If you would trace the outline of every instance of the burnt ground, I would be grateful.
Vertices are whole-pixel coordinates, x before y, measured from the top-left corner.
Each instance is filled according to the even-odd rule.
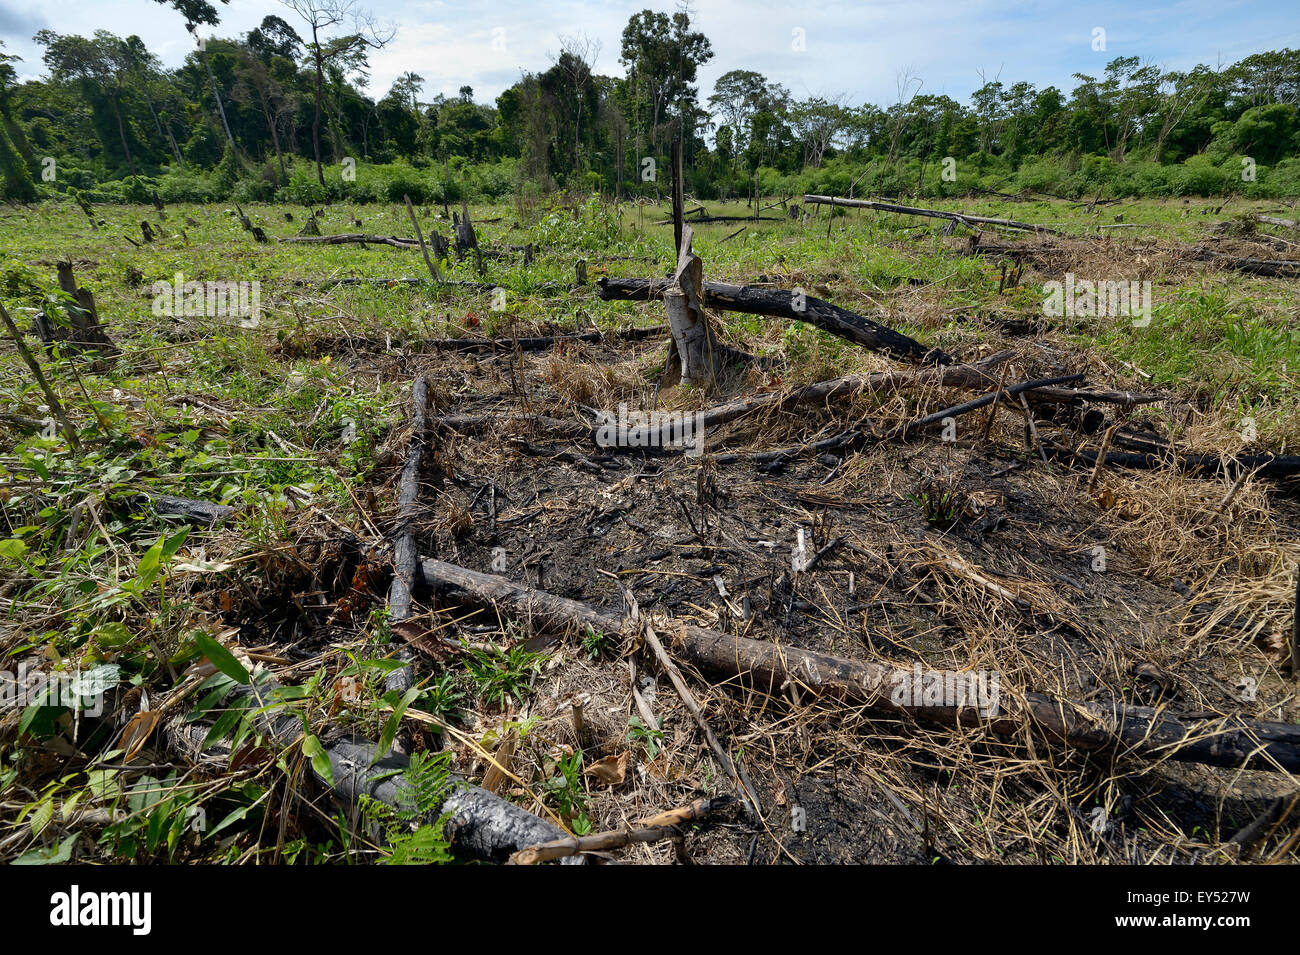
[[[651,407],[663,343],[652,341],[628,347],[582,346],[544,354],[353,356],[387,376],[427,376],[433,391],[434,457],[424,476],[421,553],[607,608],[622,606],[615,574],[649,612],[796,647],[929,669],[994,670],[1007,685],[1080,700],[1112,700],[1293,722],[1298,713],[1280,639],[1283,617],[1251,617],[1216,588],[1216,573],[1258,577],[1259,546],[1294,540],[1299,526],[1294,485],[1251,480],[1220,513],[1227,481],[1205,476],[1107,469],[1090,492],[1088,464],[1040,460],[1021,416],[1006,408],[964,417],[955,442],[932,435],[840,456],[803,457],[778,468],[712,461],[713,452],[779,447],[835,433],[856,420],[895,421],[960,400],[909,394],[732,422],[709,435],[704,458],[597,448],[584,434],[583,407]],[[928,729],[801,697],[767,698],[698,678],[694,682],[712,724],[744,762],[758,790],[764,825],[755,833],[738,811],[699,828],[686,842],[686,855],[701,862],[934,862],[1229,861],[1238,851],[1222,844],[1289,788],[1284,777],[1104,754],[1087,755],[983,735]],[[479,710],[468,726],[488,733],[524,716],[541,720],[512,764],[521,781],[544,777],[552,751],[578,745],[566,709],[576,694],[589,700],[584,755],[630,752],[633,768],[623,785],[590,787],[591,821],[598,831],[726,787],[669,683],[642,654],[635,672],[665,735],[656,757],[627,738],[628,718],[636,714],[629,669],[616,640],[595,660],[570,640],[531,638],[553,655],[518,710]],[[452,637],[528,642],[529,628],[473,609],[436,604],[416,624]],[[1095,448],[1102,423],[1073,409],[1040,408],[1035,415],[1041,439]],[[1054,349],[1016,343],[1016,372],[1027,378],[1074,371],[1081,363]],[[947,566],[952,556],[1020,597],[1012,601]],[[795,573],[792,565],[800,528],[809,554],[826,550],[811,571]],[[1140,419],[1149,434],[1180,409],[1173,398]],[[627,849],[629,861],[672,861],[672,846]],[[751,370],[731,387],[764,387],[779,373]],[[422,675],[457,666],[442,653],[420,660]],[[681,408],[708,404],[705,395],[660,398]],[[927,515],[926,503],[943,494],[951,509]],[[464,746],[459,758],[472,771],[479,753]],[[531,786],[519,785],[512,794],[528,804]]]

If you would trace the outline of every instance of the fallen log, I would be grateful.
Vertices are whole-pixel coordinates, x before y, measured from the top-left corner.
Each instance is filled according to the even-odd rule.
[[[1062,700],[1043,693],[1012,691],[997,684],[993,700],[946,706],[917,700],[918,667],[908,670],[869,660],[853,660],[674,622],[660,624],[675,650],[699,669],[737,687],[777,697],[791,684],[813,694],[851,702],[882,715],[948,726],[979,728],[998,736],[1016,738],[1026,734],[1048,742],[1091,751],[1113,751],[1118,755],[1290,772],[1300,771],[1300,726],[1223,716],[1208,718],[1176,715],[1161,709],[1123,704]],[[428,558],[422,564],[426,582],[446,593],[559,632],[590,627],[598,632],[618,633],[625,623],[622,616],[491,575]]]
[[[472,352],[515,351],[534,351],[543,350],[567,343],[604,343],[618,341],[637,341],[666,334],[667,329],[661,326],[649,328],[635,328],[609,332],[596,332],[515,338],[426,340],[415,344],[422,349],[446,350]]]
[[[948,219],[972,226],[980,225],[997,226],[1054,235],[1063,235],[1063,233],[1045,226],[1005,219],[979,216],[925,208],[911,207],[869,200],[859,200],[817,195],[803,195],[803,202],[807,204],[824,204],[869,209],[907,215]]]
[[[310,236],[300,236],[281,237],[277,241],[283,243],[325,244],[329,245],[344,244],[377,245],[386,245],[398,248],[419,248],[419,242],[414,239],[406,239],[394,236],[385,236],[356,233]]]
[[[1300,260],[1272,260],[1232,256],[1202,248],[1196,248],[1189,257],[1197,260],[1213,262],[1236,270],[1268,277],[1300,277]]]
[[[732,216],[720,215],[716,216],[698,215],[689,220],[691,225],[715,223],[728,223],[762,221],[780,222],[785,220],[780,217],[768,217],[759,215],[741,216]],[[652,224],[657,226],[670,225],[674,224],[672,219],[658,221]]]
[[[746,460],[759,465],[776,465],[806,454],[859,450],[872,442],[880,443],[907,438],[936,426],[946,424],[947,420],[979,409],[1004,398],[1010,398],[1035,389],[1077,380],[1083,377],[1082,373],[1028,381],[1005,388],[1001,388],[983,396],[910,421],[882,433],[869,430],[851,429],[819,441],[756,453],[732,453],[713,456],[714,463],[723,464]]]
[[[776,317],[805,322],[866,348],[900,359],[937,364],[951,364],[954,360],[939,349],[929,349],[913,339],[863,316],[802,293],[706,281],[703,285],[702,305],[709,308]],[[601,278],[598,283],[599,296],[605,301],[635,301],[659,298],[676,284],[673,279]]]
[[[418,513],[419,481],[423,458],[428,446],[428,432],[426,426],[426,413],[428,402],[428,385],[425,376],[418,376],[414,382],[412,396],[412,433],[399,483],[398,524],[393,549],[393,574],[388,599],[389,621],[398,624],[410,617],[412,593],[418,582],[418,549],[413,526]],[[395,654],[395,658],[408,664],[390,673],[386,679],[386,689],[405,693],[413,684],[412,650],[404,647]]]
[[[1027,395],[1031,402],[1048,403],[1073,403],[1081,401],[1088,401],[1130,407],[1157,403],[1166,400],[1166,396],[1155,394],[1082,388],[1073,389],[1054,386],[1045,386],[1034,390]]]
[[[504,862],[514,853],[535,845],[563,839],[568,835],[564,830],[489,792],[460,779],[453,779],[441,804],[424,813],[422,823],[432,825],[445,815],[444,833],[455,850],[489,861]],[[359,807],[362,795],[408,812],[416,807],[418,794],[404,772],[410,764],[409,757],[393,751],[381,753],[375,742],[353,735],[322,743],[331,768],[328,778],[313,767],[313,775],[345,805]],[[242,698],[253,701],[252,718],[257,728],[282,750],[293,746],[303,734],[303,715],[288,708],[285,688],[264,673],[255,675],[249,683],[235,686],[227,698]],[[560,864],[582,864],[581,857],[562,860]]]
[[[295,287],[305,287],[324,288],[336,286],[423,286],[429,285],[435,288],[451,287],[468,289],[478,291],[494,291],[499,288],[506,288],[500,283],[465,280],[445,280],[435,283],[423,278],[400,277],[384,278],[349,277],[337,277],[328,279],[305,279],[299,278],[282,280]],[[533,287],[533,291],[570,291],[570,286],[556,282],[540,283]]]
[[[475,338],[423,339],[400,339],[353,336],[314,339],[311,344],[318,347],[322,345],[355,348],[376,348],[384,350],[400,349],[408,352],[449,351],[472,353],[528,351],[539,351],[566,344],[595,344],[639,341],[664,335],[668,331],[661,326],[622,329],[605,332],[589,332],[513,338],[502,337],[490,339]]]
[[[1000,352],[972,365],[958,364],[913,370],[847,376],[808,385],[791,392],[768,392],[732,400],[693,414],[693,429],[700,431],[760,412],[771,412],[791,407],[848,399],[860,395],[895,392],[912,388],[936,387],[975,388],[994,386],[998,381],[987,372],[1013,355],[1010,350]],[[682,425],[675,420],[654,427],[625,427],[614,423],[598,425],[590,430],[591,441],[597,446],[630,449],[671,447],[682,442]]]
[[[1229,457],[1215,454],[1186,452],[1171,448],[1168,452],[1145,452],[1123,453],[1111,451],[1105,455],[1106,464],[1138,470],[1150,470],[1173,467],[1188,473],[1232,477],[1251,472],[1270,477],[1283,478],[1300,475],[1300,456],[1288,456],[1263,453],[1241,454]],[[1050,443],[1046,450],[1059,459],[1068,460],[1077,458],[1092,466],[1096,465],[1099,455],[1086,449],[1071,449]]]

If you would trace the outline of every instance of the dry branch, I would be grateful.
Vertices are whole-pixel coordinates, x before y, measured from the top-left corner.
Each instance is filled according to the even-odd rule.
[[[980,225],[997,226],[1054,235],[1063,235],[1059,231],[1043,226],[1006,219],[985,217],[924,208],[910,207],[870,200],[858,200],[816,195],[803,195],[803,202],[807,204],[823,204],[861,208],[907,215],[948,219],[972,226]]]
[[[355,233],[315,236],[301,236],[281,237],[277,241],[283,243],[301,243],[334,245],[339,244],[387,245],[397,248],[418,248],[420,244],[414,239],[407,239],[394,236],[385,236]]]
[[[1268,277],[1300,277],[1300,260],[1272,260],[1233,256],[1198,247],[1191,253],[1190,258],[1205,261],[1210,261],[1235,270]]]
[[[32,372],[34,378],[44,395],[51,413],[57,418],[70,446],[75,450],[80,450],[80,445],[76,431],[67,417],[62,405],[48,383],[39,364],[26,345],[21,332],[13,322],[7,311],[0,304],[0,317],[13,340],[18,351]]]
[[[418,512],[419,482],[423,459],[428,447],[428,432],[426,426],[426,412],[428,401],[428,385],[424,375],[414,381],[412,403],[412,433],[399,485],[398,520],[397,536],[393,548],[394,575],[390,587],[388,605],[390,622],[399,623],[410,616],[412,592],[418,581],[418,550],[413,527]],[[386,680],[386,689],[405,693],[413,684],[413,669],[409,664],[389,674]],[[411,650],[404,648],[395,655],[397,659],[408,661],[412,658]]]
[[[701,820],[730,802],[726,797],[700,798],[689,804],[640,821],[637,826],[578,837],[569,837],[530,847],[514,854],[508,864],[531,865],[575,855],[579,853],[621,848],[631,844],[651,842],[676,837],[676,827],[686,823]]]
[[[776,317],[805,322],[866,348],[900,359],[939,364],[951,364],[953,359],[938,349],[929,349],[913,339],[865,317],[813,297],[799,293],[705,281],[703,285],[702,304],[708,308]],[[659,297],[676,283],[671,279],[602,278],[598,284],[600,298],[609,301],[648,300]]]
[[[907,438],[945,423],[947,418],[955,418],[993,403],[1003,397],[1011,398],[1034,389],[1077,380],[1083,377],[1082,373],[1023,382],[913,420],[882,433],[852,429],[818,441],[763,452],[722,454],[714,457],[715,463],[729,463],[746,459],[761,465],[775,465],[806,454],[858,450],[874,441],[879,443]]]
[[[983,716],[977,706],[916,705],[910,692],[915,672],[868,660],[852,660],[674,622],[660,624],[673,646],[688,662],[736,687],[778,697],[790,684],[814,694],[853,702],[879,714],[950,726],[980,728],[1001,737],[1029,736],[1075,748],[1214,765],[1300,772],[1300,726],[1223,716],[1201,719],[1148,707],[1064,700],[1033,692],[1017,693],[1002,687],[996,704]],[[434,559],[423,561],[423,575],[430,585],[556,632],[588,627],[601,632],[620,632],[625,618],[583,603]]]
[[[1107,465],[1132,469],[1147,470],[1174,467],[1189,473],[1233,477],[1245,472],[1254,471],[1261,475],[1278,478],[1289,477],[1300,474],[1300,456],[1287,456],[1257,453],[1222,456],[1214,454],[1185,452],[1171,449],[1160,453],[1149,452],[1125,453],[1111,451],[1104,456]],[[1060,459],[1068,460],[1076,457],[1087,464],[1095,466],[1099,455],[1086,449],[1073,450],[1050,443],[1047,447],[1048,452]]]
[[[997,384],[987,372],[1013,355],[1009,350],[994,354],[975,364],[958,364],[922,369],[846,376],[808,385],[787,393],[769,392],[732,400],[698,412],[697,426],[706,429],[760,412],[767,412],[796,406],[818,404],[850,399],[859,395],[891,393],[914,388],[943,387],[975,389]],[[597,427],[590,432],[593,442],[601,446],[633,449],[671,447],[681,436],[674,431],[678,424],[670,422],[656,428],[616,428],[612,434]]]

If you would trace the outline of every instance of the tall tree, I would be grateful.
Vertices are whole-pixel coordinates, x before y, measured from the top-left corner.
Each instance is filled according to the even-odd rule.
[[[323,110],[323,91],[327,66],[367,49],[382,49],[395,35],[396,29],[381,27],[371,12],[359,6],[358,0],[280,0],[284,5],[295,12],[307,25],[311,34],[308,46],[314,73],[314,114],[312,128],[313,153],[320,185],[325,184],[320,145],[320,132]],[[352,31],[327,41],[325,35],[341,26]]]
[[[200,52],[209,78],[219,115],[232,153],[238,162],[237,148],[233,137],[220,93],[207,53],[205,41],[198,32],[198,28],[203,25],[216,26],[219,22],[218,10],[207,0],[155,0],[160,4],[169,5],[184,17],[187,31],[194,37],[197,47]],[[220,0],[224,5],[230,0]]]
[[[660,117],[666,114],[668,103],[679,103],[679,119],[688,116],[697,92],[690,84],[696,80],[699,67],[713,57],[712,45],[703,32],[691,31],[689,9],[682,8],[670,16],[647,9],[631,17],[622,34],[621,61],[629,69],[648,98],[651,109],[650,130],[652,141],[657,147],[660,142]]]

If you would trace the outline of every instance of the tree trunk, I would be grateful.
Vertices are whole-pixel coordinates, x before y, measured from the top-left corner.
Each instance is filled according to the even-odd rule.
[[[34,330],[47,346],[58,344],[65,350],[75,353],[86,351],[97,351],[107,356],[114,356],[120,353],[101,325],[92,293],[87,289],[77,287],[71,261],[62,261],[57,263],[59,287],[72,301],[65,301],[65,311],[71,325],[70,330],[56,323],[44,312],[38,313],[34,323]]]
[[[663,297],[667,321],[682,369],[682,383],[695,386],[711,386],[715,379],[720,356],[715,336],[702,306],[702,264],[700,258],[691,251],[693,232],[689,226],[684,226],[675,277],[676,286],[665,289]],[[680,159],[680,141],[674,145],[674,151]]]
[[[799,292],[765,289],[714,282],[702,282],[702,304],[710,308],[777,317],[806,322],[863,347],[905,360],[949,365],[953,359],[938,349],[931,349],[905,335],[857,314]],[[645,300],[658,297],[674,283],[672,279],[602,278],[599,282],[599,296],[605,300]]]
[[[210,81],[217,107],[229,145],[237,158],[237,148],[230,129],[218,86],[215,79],[206,50],[201,48],[201,53]]]
[[[288,183],[288,177],[275,123],[270,111],[264,86],[258,83],[258,90],[263,113],[269,127],[281,174],[282,183]]]
[[[325,186],[321,157],[320,140],[320,129],[322,110],[323,57],[321,57],[317,26],[313,24],[312,32],[315,69],[314,100],[314,115],[312,129],[312,135],[314,155],[320,185]]]
[[[917,699],[917,671],[868,660],[848,659],[671,621],[656,628],[672,636],[672,644],[689,662],[738,690],[751,689],[765,697],[778,697],[789,684],[818,695],[850,701],[883,716],[951,726],[978,727],[999,736],[1015,738],[1027,733],[1041,740],[1087,750],[1114,750],[1145,757],[1294,773],[1300,770],[1300,726],[1224,716],[1205,719],[1179,716],[1163,709],[1123,704],[1061,700],[1045,694],[1000,687],[985,711],[975,705],[938,705]],[[615,635],[624,629],[624,616],[431,558],[422,562],[423,577],[430,585],[552,631],[586,628]]]
[[[115,116],[117,120],[120,138],[132,177],[138,174],[137,173],[132,154],[128,143],[123,120],[117,95],[115,93],[111,99]]]

